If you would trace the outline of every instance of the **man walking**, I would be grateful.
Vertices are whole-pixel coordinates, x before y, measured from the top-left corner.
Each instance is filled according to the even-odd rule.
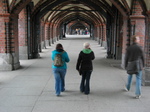
[[[131,63],[134,61],[138,61],[139,67],[137,73],[135,73],[136,77],[136,89],[135,93],[136,97],[134,97],[139,99],[141,96],[141,86],[142,74],[142,70],[144,66],[144,54],[142,49],[138,44],[140,41],[139,36],[133,35],[131,41],[132,41],[132,45],[127,48],[125,59],[125,66],[126,70],[130,67],[128,67],[130,62]],[[132,81],[132,77],[134,73],[128,73],[128,78],[125,90],[128,91],[130,90],[131,83]]]

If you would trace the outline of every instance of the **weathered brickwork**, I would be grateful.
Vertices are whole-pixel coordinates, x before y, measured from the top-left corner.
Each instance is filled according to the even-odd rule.
[[[41,20],[40,27],[40,38],[41,36],[40,40],[43,41],[45,40],[45,34],[46,36],[45,32],[45,28],[44,23],[45,25],[44,21]]]
[[[3,28],[5,28],[4,17],[1,17],[0,15],[0,53],[5,53],[6,51],[6,47],[5,49],[6,45],[6,41],[5,37],[6,37],[5,33],[5,29]]]
[[[49,30],[49,23],[45,23],[45,39],[43,40],[49,40],[49,36],[48,38],[49,34],[48,35],[49,31],[48,33]]]
[[[148,15],[146,23],[147,23],[146,26],[146,31],[145,44],[145,51],[146,65],[148,67],[150,67],[150,32],[149,34],[150,30],[150,12],[147,12]]]
[[[8,23],[7,19],[8,21],[8,16],[9,16],[8,11],[7,7],[8,8],[5,0],[1,0],[0,3],[0,53],[6,53],[7,51],[7,42],[6,37],[7,35],[6,30],[7,32],[6,25]]]
[[[102,41],[106,41],[106,25],[104,23],[102,26],[102,37],[103,37]]]
[[[141,7],[141,6],[138,1],[135,1],[134,4],[132,12],[132,15],[130,17],[132,25],[133,26],[135,27],[131,28],[132,31],[130,31],[135,33],[133,34],[139,35],[140,39],[140,45],[143,46],[144,49],[145,43],[145,27],[146,29],[145,24],[145,18],[144,14],[143,16],[141,12],[143,11]]]
[[[143,11],[141,6],[138,0],[134,0],[134,3],[132,4],[134,4],[132,12],[132,15],[142,15],[142,11]]]
[[[11,45],[11,53],[14,53],[18,51],[19,46],[17,45],[19,45],[18,42],[18,16],[17,15],[13,15],[13,18],[11,18],[10,23],[10,31]]]
[[[19,14],[19,21],[18,19],[19,25],[18,27],[19,31],[19,38],[18,36],[19,42],[19,46],[27,46],[27,16],[26,9],[23,9]]]

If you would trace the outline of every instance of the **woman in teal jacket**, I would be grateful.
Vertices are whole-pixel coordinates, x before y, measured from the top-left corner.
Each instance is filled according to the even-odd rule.
[[[60,44],[60,43],[56,45],[56,50],[52,51],[51,59],[54,61],[56,54],[60,54],[62,55],[63,65],[58,67],[59,66],[55,66],[53,62],[52,66],[53,72],[55,79],[55,87],[56,95],[59,96],[61,92],[65,91],[65,77],[67,69],[67,64],[65,63],[70,61],[70,60],[68,55],[66,51],[64,51],[62,44]]]

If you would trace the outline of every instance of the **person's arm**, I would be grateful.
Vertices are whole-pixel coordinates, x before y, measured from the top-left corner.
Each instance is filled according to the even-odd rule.
[[[143,66],[144,67],[145,66],[144,53],[142,49],[141,48],[142,53],[140,54],[142,54],[141,58]]]
[[[126,70],[128,63],[128,56],[129,58],[128,54],[128,50],[126,50],[125,59],[124,63],[125,61],[124,65],[126,66],[124,66]]]
[[[82,57],[81,56],[81,52],[80,52],[77,60],[76,69],[77,70],[79,71],[81,63]]]
[[[95,58],[95,55],[93,51],[92,52],[92,60],[96,59]]]
[[[70,59],[67,52],[65,52],[65,62],[69,62],[70,60]]]
[[[51,55],[51,59],[54,60],[54,52],[52,50]]]

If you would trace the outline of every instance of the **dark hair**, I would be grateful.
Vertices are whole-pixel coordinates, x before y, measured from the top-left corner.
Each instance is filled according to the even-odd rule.
[[[63,48],[62,44],[58,43],[56,46],[56,50],[60,49],[64,49]]]

